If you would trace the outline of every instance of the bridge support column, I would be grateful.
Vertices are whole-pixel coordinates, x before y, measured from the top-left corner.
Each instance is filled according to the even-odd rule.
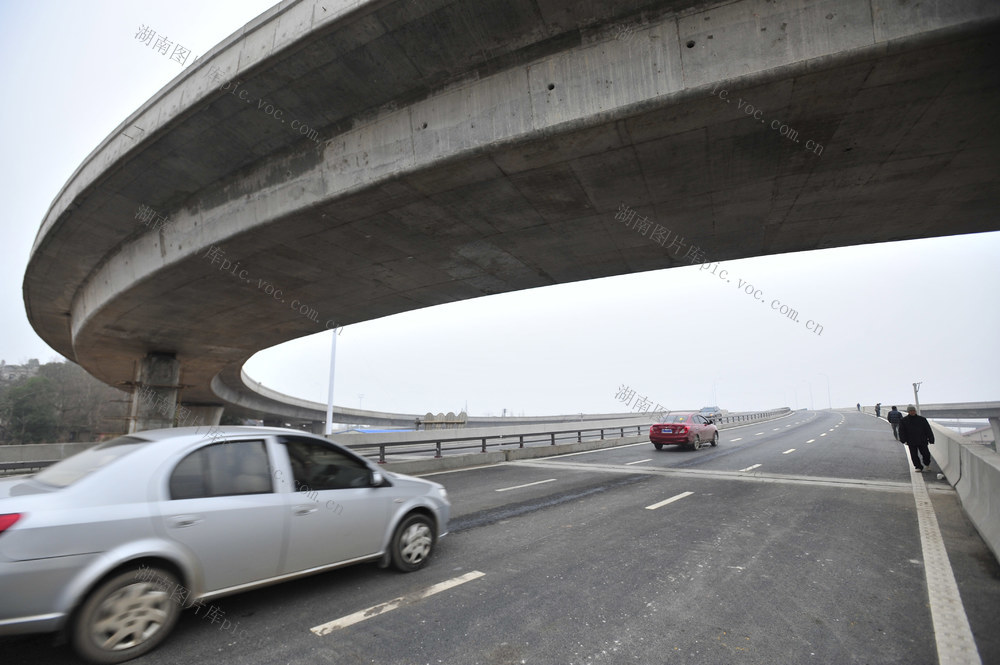
[[[180,372],[180,363],[173,354],[157,353],[150,353],[140,361],[135,378],[130,411],[129,433],[150,429],[168,428],[173,426]]]
[[[225,408],[222,405],[212,404],[182,403],[178,410],[177,419],[177,426],[181,427],[186,426],[219,426]]]

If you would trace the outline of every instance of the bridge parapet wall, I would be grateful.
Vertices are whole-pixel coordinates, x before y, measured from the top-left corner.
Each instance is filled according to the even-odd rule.
[[[931,448],[933,458],[937,461],[949,483],[957,492],[964,510],[996,558],[1000,561],[1000,454],[983,445],[964,441],[956,432],[931,422],[935,435],[935,443]]]

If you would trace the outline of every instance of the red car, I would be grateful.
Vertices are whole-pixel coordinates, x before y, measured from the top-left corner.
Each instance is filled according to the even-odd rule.
[[[713,446],[718,446],[719,437],[717,428],[712,421],[695,412],[685,412],[683,413],[672,413],[667,416],[664,422],[652,425],[649,432],[649,438],[657,450],[661,450],[664,445],[687,445],[698,451],[705,442]]]

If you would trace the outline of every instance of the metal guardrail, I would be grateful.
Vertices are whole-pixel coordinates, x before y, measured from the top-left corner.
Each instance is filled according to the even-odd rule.
[[[605,432],[618,432],[620,438],[625,438],[625,432],[635,430],[637,436],[641,436],[643,429],[649,428],[647,424],[592,428],[578,428],[545,432],[541,433],[480,435],[465,437],[450,437],[446,439],[432,437],[395,442],[347,444],[349,448],[358,452],[374,448],[378,448],[378,463],[382,464],[386,463],[387,448],[408,448],[396,454],[408,453],[413,454],[435,452],[434,458],[441,458],[444,450],[453,451],[476,449],[485,454],[488,447],[517,443],[518,448],[524,448],[526,443],[547,443],[554,446],[557,441],[557,435],[574,435],[576,442],[582,442],[585,433],[599,433],[599,440],[605,440]],[[478,441],[472,445],[449,445],[455,442]],[[426,444],[433,444],[434,448],[413,448]],[[559,440],[574,437],[560,436]],[[588,438],[594,438],[595,434],[587,434]]]
[[[790,412],[790,409],[785,408],[762,412],[742,414],[730,416],[720,416],[712,419],[715,424],[729,424],[743,422],[749,422],[774,416],[781,413]]]
[[[385,464],[387,454],[420,454],[433,452],[436,459],[442,457],[444,451],[457,452],[475,449],[485,453],[490,446],[499,447],[506,444],[517,444],[517,448],[524,448],[526,444],[541,444],[556,445],[557,441],[574,440],[579,443],[585,439],[606,440],[609,433],[615,433],[623,439],[628,431],[629,436],[642,436],[655,421],[651,419],[625,424],[606,421],[596,427],[586,427],[587,421],[581,421],[578,426],[565,429],[539,428],[543,431],[522,431],[532,426],[521,426],[513,428],[514,432],[502,433],[486,433],[482,430],[471,436],[454,436],[462,430],[434,430],[434,435],[397,441],[372,442],[368,443],[338,440],[343,445],[369,457],[374,457],[373,453],[361,452],[377,449],[378,463]],[[712,419],[716,424],[725,425],[748,422],[771,418],[789,412],[788,408],[725,416]],[[59,460],[0,462],[0,476],[42,470]]]
[[[542,432],[515,434],[478,434],[474,436],[462,437],[452,436],[457,430],[440,430],[449,433],[447,437],[441,436],[390,442],[350,443],[345,445],[362,455],[365,450],[378,449],[378,464],[386,464],[387,448],[407,448],[387,454],[419,454],[433,452],[436,459],[442,457],[445,450],[456,452],[466,450],[477,449],[484,454],[490,446],[498,447],[505,444],[517,443],[517,448],[524,448],[525,443],[545,443],[555,446],[558,434],[563,439],[572,439],[574,434],[576,442],[582,442],[585,434],[590,438],[602,440],[606,439],[606,432],[617,432],[620,439],[635,430],[635,436],[642,436],[655,421],[651,420],[643,423],[626,425],[614,425],[589,428],[583,427],[561,430],[547,430]],[[731,424],[757,421],[790,412],[789,408],[760,412],[748,413],[714,418],[713,422],[719,424]],[[454,443],[476,441],[476,444],[450,445]],[[434,447],[420,447],[431,443]]]

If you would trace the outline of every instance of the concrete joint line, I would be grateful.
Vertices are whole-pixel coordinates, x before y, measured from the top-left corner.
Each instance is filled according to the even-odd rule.
[[[770,483],[863,489],[875,491],[900,492],[909,492],[909,486],[905,483],[886,481],[873,481],[842,478],[814,478],[776,474],[752,473],[737,471],[708,471],[688,469],[671,469],[618,465],[595,464],[549,461],[517,461],[506,463],[511,465],[538,468],[549,468],[556,467],[579,471],[622,473],[676,477],[698,478]],[[950,493],[954,491],[949,488],[942,491]]]
[[[911,484],[916,507],[931,614],[938,656],[938,662],[942,665],[981,665],[981,661],[958,589],[929,494],[921,473],[914,470],[911,474]],[[909,452],[904,445],[903,450],[906,462],[910,463]]]

